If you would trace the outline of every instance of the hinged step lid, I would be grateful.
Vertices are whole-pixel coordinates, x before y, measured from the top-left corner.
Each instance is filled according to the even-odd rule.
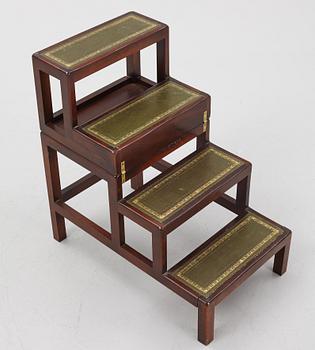
[[[235,280],[248,265],[256,263],[259,255],[267,250],[271,249],[288,234],[288,230],[255,212],[248,210],[247,214],[236,219],[207,242],[181,261],[167,273],[173,279],[193,290],[197,295],[209,300],[214,292]]]
[[[159,228],[166,230],[179,224],[190,217],[186,215],[189,210],[196,212],[200,210],[249,174],[251,167],[250,163],[210,143],[206,148],[195,152],[147,184],[141,189],[133,193],[120,202],[120,209],[122,213],[140,224],[145,220]],[[198,203],[198,209],[195,208]]]
[[[81,130],[97,140],[116,148],[126,141],[162,121],[168,118],[199,101],[205,100],[207,95],[172,80],[170,80],[165,83],[157,85],[151,88],[142,96],[122,106],[117,108],[112,111],[89,123]]]

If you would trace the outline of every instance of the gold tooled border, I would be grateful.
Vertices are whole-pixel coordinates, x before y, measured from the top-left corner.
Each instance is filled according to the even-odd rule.
[[[124,108],[119,108],[114,112],[110,114],[103,119],[96,122],[92,122],[92,124],[83,128],[84,131],[90,134],[95,136],[100,139],[113,146],[116,146],[122,142],[126,140],[162,119],[162,118],[178,109],[183,106],[189,103],[201,95],[182,86],[176,83],[172,82],[168,82],[148,93],[144,96],[140,98],[135,101],[128,104]],[[117,139],[113,139],[97,131],[96,128],[100,125],[115,117],[119,113],[123,112],[133,106],[138,104],[146,99],[150,98],[154,95],[171,86],[178,89],[190,94],[190,97],[183,101],[175,105],[171,108],[157,116],[141,126],[127,133],[123,136]]]
[[[69,39],[69,41],[63,44],[58,45],[54,48],[42,54],[53,60],[66,67],[66,68],[70,68],[81,62],[98,55],[121,43],[126,41],[145,32],[150,30],[158,25],[158,23],[149,20],[133,14],[122,17],[121,19],[115,20],[112,23],[106,24],[97,29],[87,33],[87,34],[80,36],[73,40]],[[70,63],[59,58],[54,55],[55,52],[65,48],[72,45],[77,42],[90,37],[99,32],[103,30],[119,24],[131,18],[136,19],[148,25],[148,27],[144,28],[125,37],[117,41],[80,58],[71,62]]]
[[[229,277],[233,275],[252,258],[257,255],[266,247],[267,243],[270,243],[275,240],[278,235],[282,232],[282,230],[271,225],[255,215],[251,214],[247,214],[243,220],[230,231],[211,245],[208,248],[195,258],[185,264],[178,269],[172,274],[181,280],[186,284],[199,292],[204,296],[207,297],[223,284]],[[201,286],[197,282],[192,280],[185,276],[185,273],[195,266],[202,260],[212,251],[216,249],[220,245],[252,220],[265,227],[272,232],[238,260],[206,287]]]
[[[152,186],[147,189],[128,201],[128,202],[137,207],[143,210],[148,213],[159,221],[163,221],[174,212],[212,185],[214,183],[231,171],[233,169],[241,165],[241,161],[237,160],[230,156],[218,150],[213,147],[209,147],[204,151],[200,154],[172,173],[168,175],[163,179],[157,183],[152,184]],[[210,179],[200,187],[192,192],[163,213],[159,213],[144,205],[141,200],[150,193],[160,187],[167,182],[177,177],[177,176],[196,163],[202,158],[206,156],[209,152],[213,152],[218,155],[218,156],[227,160],[231,163],[229,166],[214,177]]]

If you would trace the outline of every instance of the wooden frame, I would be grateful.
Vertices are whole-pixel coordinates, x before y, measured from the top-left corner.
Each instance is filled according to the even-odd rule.
[[[66,238],[65,218],[69,220],[145,272],[198,308],[198,340],[207,345],[214,337],[214,307],[271,257],[275,254],[274,272],[281,275],[286,271],[290,242],[291,232],[285,228],[286,237],[255,258],[252,263],[241,271],[238,280],[218,290],[210,300],[203,299],[186,286],[173,279],[167,272],[167,234],[213,201],[242,217],[248,209],[251,168],[250,162],[241,169],[237,176],[228,178],[218,191],[201,200],[196,200],[191,207],[183,215],[179,215],[171,222],[164,226],[153,224],[144,216],[136,216],[123,206],[123,175],[120,164],[123,159],[133,160],[127,166],[126,180],[131,180],[131,187],[136,190],[143,186],[143,170],[151,166],[162,172],[167,172],[172,165],[165,161],[163,157],[196,137],[196,149],[201,150],[209,144],[210,96],[200,92],[204,97],[201,101],[181,110],[170,120],[161,123],[151,130],[150,137],[146,137],[146,132],[140,133],[136,138],[125,144],[120,150],[116,150],[79,132],[80,126],[99,115],[142,95],[147,90],[155,87],[155,83],[141,76],[140,50],[154,43],[157,48],[157,84],[162,83],[169,79],[175,80],[169,77],[169,28],[164,24],[156,21],[157,25],[154,29],[128,42],[119,45],[115,50],[102,54],[96,58],[89,59],[78,66],[70,69],[62,67],[43,56],[41,51],[33,55],[33,66],[44,162],[53,234],[54,238],[60,242]],[[111,231],[110,233],[71,207],[65,202],[101,180],[105,180],[108,185]],[[126,76],[76,102],[75,82],[121,59],[126,57]],[[124,214],[151,232],[152,236],[152,261],[125,243]],[[89,174],[61,189],[57,152],[62,154],[88,170]],[[62,97],[62,111],[53,112],[50,82],[50,75],[60,80]],[[223,193],[237,183],[237,194],[235,199]],[[181,124],[180,132],[174,132],[173,123]],[[151,141],[154,137],[160,139],[160,143],[153,145]],[[209,244],[220,232],[203,244]]]

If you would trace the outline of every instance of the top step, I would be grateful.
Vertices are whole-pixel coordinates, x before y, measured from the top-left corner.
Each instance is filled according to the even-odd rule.
[[[63,72],[70,73],[90,65],[100,60],[105,61],[114,55],[117,61],[134,53],[147,46],[159,41],[168,35],[168,29],[167,25],[142,15],[135,12],[130,12],[125,14],[65,40],[47,48],[34,55],[47,63],[59,67]]]

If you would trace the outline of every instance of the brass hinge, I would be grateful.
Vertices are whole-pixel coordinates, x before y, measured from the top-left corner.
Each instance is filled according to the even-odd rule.
[[[207,116],[207,111],[208,110],[204,111],[203,118],[203,132],[205,132],[207,128],[208,119]]]
[[[125,161],[122,161],[121,164],[121,176],[122,182],[123,184],[126,180],[126,170]]]

